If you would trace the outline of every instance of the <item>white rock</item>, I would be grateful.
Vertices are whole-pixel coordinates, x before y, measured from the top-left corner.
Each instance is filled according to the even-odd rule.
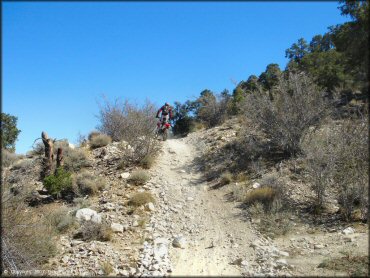
[[[284,259],[279,259],[275,261],[277,262],[276,263],[279,265],[287,266],[287,261]]]
[[[133,227],[135,227],[139,226],[139,224],[137,220],[134,220],[132,224]]]
[[[165,257],[168,253],[168,248],[163,244],[159,244],[158,246],[154,247],[153,254],[155,259],[160,260],[160,259]]]
[[[111,226],[112,231],[115,232],[123,232],[124,230],[124,226],[122,224],[116,223],[112,223]]]
[[[314,247],[314,249],[323,249],[324,247],[324,245],[320,244],[315,244]]]
[[[242,260],[240,264],[243,266],[248,266],[248,261],[246,260]]]
[[[126,173],[121,173],[120,177],[124,179],[127,179],[130,175],[130,173],[128,172],[124,172]]]
[[[154,244],[156,245],[165,244],[163,245],[168,245],[169,241],[165,238],[161,237],[157,237],[159,238],[154,239]]]
[[[260,187],[260,184],[256,182],[255,183],[254,182],[252,186],[255,190],[256,189]]]
[[[356,231],[351,227],[349,227],[345,229],[341,232],[346,235],[352,234]]]
[[[187,201],[193,201],[195,199],[192,197],[187,197]]]
[[[95,223],[101,223],[102,218],[101,217],[97,212],[89,208],[81,208],[83,209],[79,209],[76,213],[76,217],[78,221],[91,221]]]
[[[155,209],[154,204],[151,202],[150,202],[146,204],[145,207],[146,209],[150,211],[154,211]]]
[[[279,251],[279,254],[282,256],[289,257],[289,253],[284,251]]]
[[[186,246],[186,239],[184,237],[180,236],[176,237],[175,237],[172,243],[173,246],[175,247],[184,249]]]

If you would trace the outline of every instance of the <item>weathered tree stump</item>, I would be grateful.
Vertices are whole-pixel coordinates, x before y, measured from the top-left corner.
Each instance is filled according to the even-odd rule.
[[[57,153],[56,165],[56,169],[55,171],[62,166],[63,166],[63,150],[62,148],[58,148]]]
[[[44,144],[45,148],[45,157],[43,158],[43,162],[41,176],[42,181],[44,178],[52,173],[53,163],[54,157],[53,148],[54,142],[52,139],[48,138],[48,136],[46,132],[42,132],[41,137],[42,135],[42,140]]]

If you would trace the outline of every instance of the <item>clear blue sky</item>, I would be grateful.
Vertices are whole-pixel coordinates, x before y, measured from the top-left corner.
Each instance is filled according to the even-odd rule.
[[[17,153],[24,153],[30,149],[33,142],[44,130],[53,138],[66,138],[75,144],[79,132],[86,135],[97,126],[98,101],[104,93],[111,101],[117,97],[129,99],[140,104],[147,98],[159,106],[164,102],[184,101],[195,98],[204,89],[209,89],[217,93],[225,89],[232,90],[235,86],[231,80],[238,82],[253,74],[259,75],[269,63],[278,63],[282,69],[286,66],[285,50],[302,37],[309,41],[314,35],[326,32],[327,27],[350,20],[340,15],[337,2],[136,2],[3,2],[2,26],[3,30],[3,64],[2,111],[18,117],[18,128],[22,130],[16,144]]]

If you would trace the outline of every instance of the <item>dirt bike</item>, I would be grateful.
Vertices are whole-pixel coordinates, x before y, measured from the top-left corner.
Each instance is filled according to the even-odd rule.
[[[171,126],[167,119],[163,119],[161,123],[160,120],[157,124],[157,128],[156,135],[157,138],[162,137],[162,140],[165,141],[166,141],[168,137],[169,129]]]

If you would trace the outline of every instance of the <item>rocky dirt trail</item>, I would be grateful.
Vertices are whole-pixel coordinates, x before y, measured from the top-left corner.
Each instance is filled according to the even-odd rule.
[[[277,274],[273,267],[284,268],[284,265],[278,264],[272,260],[282,256],[276,248],[274,249],[270,242],[251,227],[250,223],[240,218],[240,211],[234,203],[226,200],[224,190],[212,190],[207,182],[203,179],[202,174],[194,160],[200,153],[201,146],[191,143],[199,141],[190,136],[182,139],[170,139],[164,142],[163,152],[158,160],[157,166],[151,170],[152,176],[153,193],[157,196],[157,203],[148,228],[153,232],[153,247],[149,242],[144,242],[143,254],[140,255],[141,260],[138,272],[143,275],[166,275],[181,276],[186,275],[229,276]],[[261,255],[267,252],[276,256]]]

